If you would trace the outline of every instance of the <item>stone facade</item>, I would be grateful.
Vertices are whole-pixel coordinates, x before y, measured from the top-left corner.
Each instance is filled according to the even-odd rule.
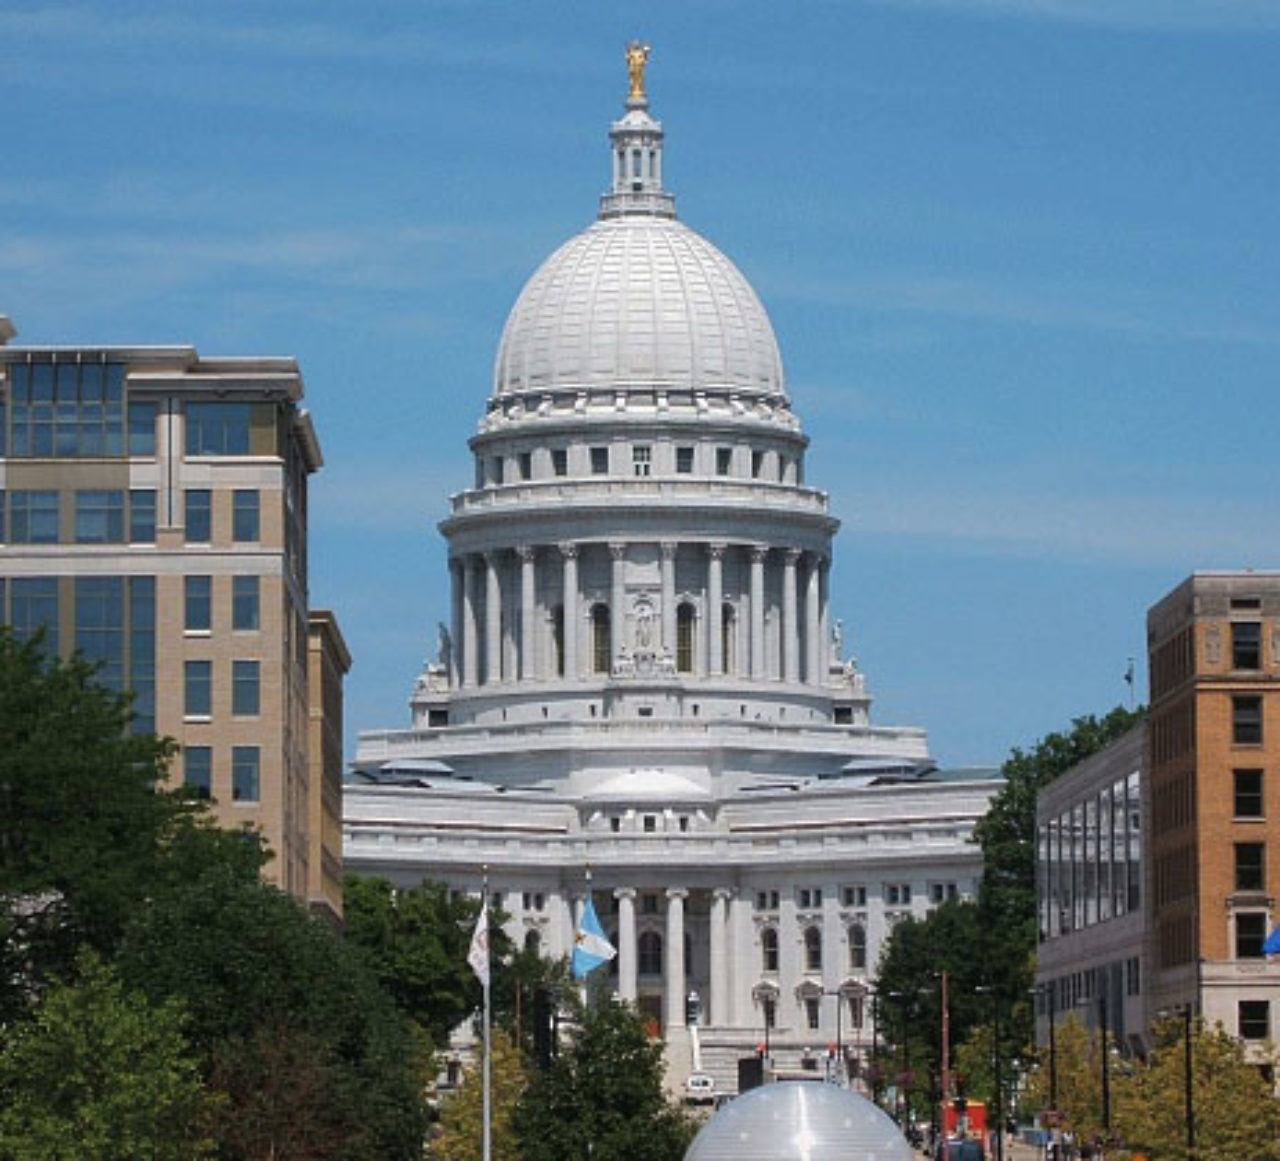
[[[868,689],[830,605],[829,572],[837,523],[824,493],[803,479],[808,438],[792,408],[773,331],[756,293],[722,252],[678,221],[662,179],[663,129],[636,95],[610,133],[612,189],[602,197],[600,220],[555,252],[524,287],[501,336],[491,396],[471,442],[476,476],[439,527],[449,543],[450,604],[435,653],[413,690],[409,728],[363,731],[344,804],[347,865],[407,886],[429,879],[474,892],[486,867],[519,944],[556,956],[568,954],[588,891],[619,953],[595,978],[642,1009],[666,1039],[673,1080],[699,1067],[732,1090],[735,1059],[767,1039],[779,1067],[799,1067],[840,1038],[857,1059],[871,1049],[870,995],[879,951],[893,921],[974,889],[980,866],[971,831],[998,785],[992,771],[939,775],[922,729],[872,725]]]

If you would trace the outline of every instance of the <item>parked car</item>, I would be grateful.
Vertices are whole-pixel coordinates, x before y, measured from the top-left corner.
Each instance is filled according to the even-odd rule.
[[[704,1073],[694,1073],[686,1079],[685,1092],[686,1103],[693,1104],[709,1104],[714,1103],[716,1095],[714,1078]]]

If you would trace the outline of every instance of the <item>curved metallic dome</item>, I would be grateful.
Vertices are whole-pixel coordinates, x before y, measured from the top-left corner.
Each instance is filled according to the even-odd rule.
[[[706,1123],[685,1155],[685,1161],[815,1161],[834,1157],[846,1161],[912,1161],[913,1152],[890,1117],[866,1098],[830,1084],[792,1081],[766,1085],[747,1092],[726,1105]]]
[[[494,397],[568,389],[724,390],[752,398],[785,397],[784,377],[775,334],[764,308],[744,276],[722,252],[673,217],[630,214],[600,220],[559,248],[530,279],[508,317],[496,359]]]

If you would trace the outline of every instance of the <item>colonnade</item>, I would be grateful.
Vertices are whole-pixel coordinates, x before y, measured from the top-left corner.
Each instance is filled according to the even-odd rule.
[[[711,677],[726,675],[732,667],[726,653],[725,561],[730,552],[747,556],[749,583],[741,596],[750,617],[742,661],[732,666],[737,676],[817,685],[824,682],[828,633],[828,559],[825,554],[793,548],[724,541],[683,545],[673,541],[659,542],[659,586],[656,624],[643,630],[636,624],[628,640],[628,586],[632,541],[566,542],[549,545],[524,544],[512,549],[456,554],[450,559],[452,627],[451,680],[455,689],[500,683],[600,675],[601,667],[591,653],[594,640],[586,628],[601,605],[608,606],[608,669],[612,671],[625,651],[649,650],[676,660],[680,649],[679,607],[683,601],[692,601],[697,611],[700,666],[682,665],[683,670]],[[608,549],[608,589],[586,594],[580,580],[580,556],[589,548]],[[676,564],[681,548],[702,553],[702,576],[693,593],[677,592]],[[558,606],[538,594],[538,561],[551,553],[559,560]],[[766,594],[780,588],[778,652],[771,667],[766,647]],[[538,647],[539,613],[553,622],[556,655]],[[515,615],[516,626],[503,624],[504,603]]]

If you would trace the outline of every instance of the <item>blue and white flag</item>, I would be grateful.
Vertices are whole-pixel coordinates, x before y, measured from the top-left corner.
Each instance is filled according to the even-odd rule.
[[[1270,956],[1275,955],[1280,955],[1280,926],[1268,935],[1263,945],[1263,949],[1264,955]]]
[[[584,907],[576,937],[571,962],[572,975],[576,979],[583,979],[592,971],[614,958],[616,950],[605,935],[596,913],[592,900],[588,897]]]

